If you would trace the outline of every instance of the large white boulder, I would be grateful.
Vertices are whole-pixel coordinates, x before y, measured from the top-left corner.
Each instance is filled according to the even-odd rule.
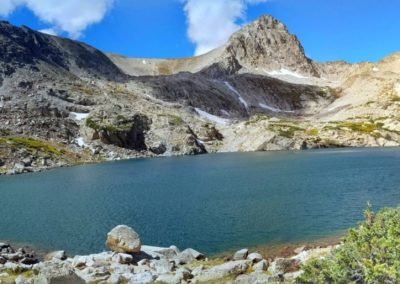
[[[125,225],[119,225],[110,231],[107,235],[107,239],[106,244],[112,251],[122,253],[139,253],[141,249],[141,243],[139,235],[131,228]]]
[[[233,257],[233,260],[243,260],[247,258],[249,252],[248,249],[244,248],[246,249],[242,249],[236,252]]]

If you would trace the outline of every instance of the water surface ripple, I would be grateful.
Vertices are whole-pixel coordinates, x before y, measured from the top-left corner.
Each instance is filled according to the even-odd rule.
[[[399,205],[400,199],[400,148],[388,149],[332,150],[293,152],[231,154],[217,154],[201,156],[135,160],[58,169],[41,173],[16,176],[0,177],[0,239],[30,244],[45,249],[65,249],[70,253],[91,253],[103,250],[106,232],[118,224],[131,225],[141,236],[144,244],[167,246],[174,244],[181,248],[192,247],[209,254],[243,247],[321,238],[355,225],[362,217],[361,212],[369,199],[376,208]]]

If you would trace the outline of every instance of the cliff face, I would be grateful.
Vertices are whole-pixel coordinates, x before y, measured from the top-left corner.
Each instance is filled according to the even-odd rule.
[[[282,23],[270,16],[264,16],[234,34],[225,45],[199,57],[171,60],[132,59],[103,53],[83,43],[40,33],[25,27],[16,27],[6,22],[0,22],[0,172],[22,172],[78,162],[145,156],[191,154],[220,151],[243,151],[293,149],[339,146],[398,146],[400,129],[397,121],[400,97],[399,56],[395,54],[377,63],[348,64],[344,62],[318,63],[307,58],[300,42]]]
[[[311,60],[305,56],[304,49],[295,35],[290,34],[286,26],[271,16],[263,16],[234,34],[233,34],[224,48],[224,56],[228,61],[237,62],[237,71],[255,73],[258,71],[267,73],[271,71],[286,69],[307,76],[320,76]]]

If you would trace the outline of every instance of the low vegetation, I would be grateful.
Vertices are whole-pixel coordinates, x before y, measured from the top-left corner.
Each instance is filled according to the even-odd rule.
[[[128,131],[132,126],[133,125],[129,123],[126,118],[121,115],[117,115],[117,120],[115,125],[109,123],[107,124],[101,124],[96,121],[91,117],[88,117],[85,122],[85,125],[90,128],[97,131],[103,130],[104,131],[111,132]]]
[[[269,119],[269,117],[267,115],[263,114],[257,114],[253,116],[250,119],[245,122],[246,127],[247,126],[250,125],[255,124],[261,121],[265,121]]]
[[[3,275],[4,276],[0,276],[0,283],[15,283],[16,278],[19,276],[21,276],[27,279],[29,279],[33,277],[34,275],[33,270],[30,270],[23,272],[16,270],[8,269],[6,269],[1,271],[1,272]]]
[[[1,137],[0,140],[0,144],[7,144],[11,147],[17,149],[21,148],[25,148],[28,152],[40,151],[44,152],[48,154],[51,154],[59,156],[62,154],[62,150],[60,150],[53,146],[47,142],[44,141],[31,138],[23,137]]]
[[[269,130],[276,132],[278,135],[287,138],[294,138],[296,132],[303,132],[306,130],[303,128],[299,127],[295,125],[284,123],[271,123],[269,126]]]
[[[324,259],[316,259],[311,261],[301,268],[305,271],[295,282],[303,284],[334,283],[400,283],[400,208],[390,209],[383,209],[377,214],[373,213],[370,204],[364,213],[365,219],[358,227],[349,231],[342,245],[329,256]]]
[[[94,87],[89,86],[85,85],[73,85],[71,90],[74,92],[80,93],[89,96],[93,96],[97,94],[94,88]]]
[[[377,130],[382,126],[381,123],[377,123],[377,124],[369,122],[341,122],[337,124],[338,129],[339,128],[347,128],[353,131],[369,134],[376,130]]]
[[[306,132],[307,135],[310,136],[318,136],[319,132],[318,129],[314,128],[310,128],[312,129],[307,129]]]
[[[168,121],[170,125],[174,126],[178,126],[184,124],[184,122],[182,118],[176,115],[168,115]]]

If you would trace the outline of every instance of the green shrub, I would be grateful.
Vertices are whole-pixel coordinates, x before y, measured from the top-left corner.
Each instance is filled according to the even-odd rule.
[[[88,117],[85,122],[85,125],[90,128],[94,130],[99,130],[100,128],[100,126],[94,121],[92,117]]]
[[[364,214],[366,220],[359,224],[358,228],[350,230],[344,240],[344,243],[329,256],[324,259],[314,259],[301,268],[305,271],[296,281],[296,283],[306,284],[330,283],[400,283],[400,208],[390,209],[387,208],[382,210],[376,215],[372,212],[370,204]]]

